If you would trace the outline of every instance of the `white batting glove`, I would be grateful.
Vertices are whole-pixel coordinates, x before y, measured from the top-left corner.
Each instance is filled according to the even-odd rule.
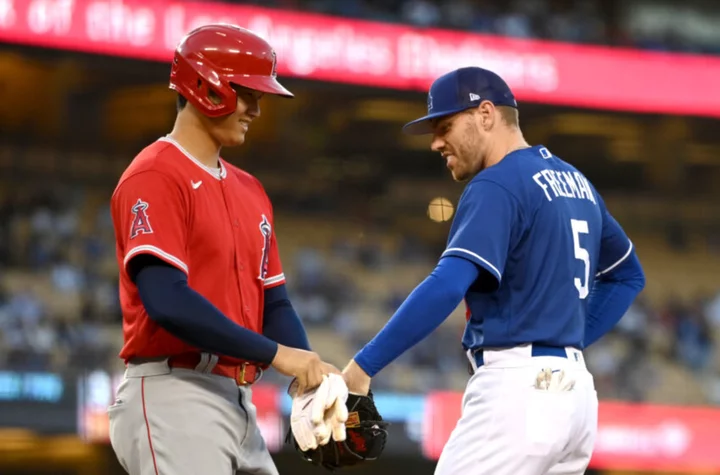
[[[331,437],[338,441],[345,440],[345,425],[348,415],[346,403],[348,395],[348,389],[341,375],[331,374],[323,377],[323,381],[319,387],[294,398],[291,415],[291,429],[300,449],[304,451],[317,448],[328,443]]]
[[[293,435],[298,444],[300,450],[305,451],[317,448],[318,444],[314,432],[314,425],[312,421],[311,409],[314,401],[315,391],[308,391],[300,396],[294,397],[292,407],[290,424]]]
[[[337,374],[330,374],[328,379],[329,381],[329,396],[328,400],[332,402],[331,406],[325,411],[323,418],[325,425],[331,427],[331,433],[333,440],[340,442],[346,440],[346,429],[345,424],[348,418],[347,400],[349,392],[343,377]]]
[[[319,446],[325,445],[329,442],[331,437],[337,441],[344,441],[346,436],[345,429],[345,423],[348,417],[348,413],[346,404],[348,396],[348,389],[342,376],[337,374],[330,374],[324,377],[323,383],[317,389],[312,407],[312,422],[314,426],[314,434]]]
[[[558,392],[570,391],[574,388],[575,380],[566,374],[564,370],[553,370],[549,368],[545,368],[539,372],[536,378],[535,387],[537,389]]]

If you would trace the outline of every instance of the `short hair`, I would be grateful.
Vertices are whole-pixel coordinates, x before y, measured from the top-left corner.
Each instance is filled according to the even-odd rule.
[[[186,106],[188,102],[186,98],[182,95],[178,93],[176,100],[176,108],[178,112],[182,111]],[[220,104],[221,99],[214,90],[210,89],[208,92],[208,96],[215,104]]]
[[[183,96],[180,94],[178,94],[176,100],[176,106],[177,112],[179,112],[183,110],[187,104],[187,99]]]
[[[519,128],[519,113],[518,109],[513,107],[507,106],[497,106],[497,108],[503,121],[510,126]]]

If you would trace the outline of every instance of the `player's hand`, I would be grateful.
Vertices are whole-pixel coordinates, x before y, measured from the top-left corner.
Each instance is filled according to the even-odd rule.
[[[350,393],[357,395],[367,395],[370,389],[371,377],[352,359],[345,368],[342,373]]]
[[[313,352],[289,347],[282,345],[278,345],[278,350],[271,364],[277,371],[284,375],[294,377],[296,385],[296,391],[298,395],[302,394],[307,390],[316,388],[322,383],[324,375],[335,373],[339,375],[340,371],[331,364],[323,362],[317,353]]]
[[[305,451],[325,445],[330,442],[331,437],[336,441],[344,441],[346,437],[345,423],[348,417],[347,401],[348,397],[348,389],[341,375],[337,374],[331,374],[323,377],[323,381],[319,387],[307,391],[302,395],[294,396],[291,414],[291,429],[297,443],[301,450]]]

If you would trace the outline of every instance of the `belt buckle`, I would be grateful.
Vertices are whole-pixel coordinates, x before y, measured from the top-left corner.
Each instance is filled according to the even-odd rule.
[[[245,376],[246,368],[248,364],[247,362],[243,362],[241,365],[240,379],[239,384],[242,385],[248,385],[253,384],[260,380],[263,374],[263,370],[259,366],[255,366],[256,368],[256,374],[254,380],[251,382],[245,380]]]
[[[241,385],[245,385],[249,383],[246,381],[245,380],[245,373],[247,365],[246,361],[245,363],[244,361],[241,365],[240,381],[239,384]]]

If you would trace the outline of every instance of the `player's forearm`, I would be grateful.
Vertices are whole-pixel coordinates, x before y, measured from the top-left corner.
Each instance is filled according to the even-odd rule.
[[[275,356],[278,347],[277,343],[261,335],[239,325],[229,319],[204,297],[189,287],[184,272],[169,266],[149,266],[141,269],[137,275],[136,282],[142,302],[150,318],[165,330],[184,341],[205,351],[260,363],[270,364]]]
[[[600,280],[596,281],[589,298],[585,331],[584,346],[586,347],[598,340],[615,326],[626,312],[634,300],[644,287],[645,283],[645,276],[636,254],[633,252],[628,259],[610,273],[606,275]]]
[[[470,285],[477,279],[479,271],[474,263],[458,257],[444,257],[434,271],[409,296],[378,335],[357,354],[354,360],[369,376],[373,376],[413,346],[421,341],[442,324],[462,300]]]
[[[263,335],[272,340],[285,346],[311,351],[309,341],[304,327],[298,315],[295,311],[289,299],[285,284],[284,284],[265,290],[263,325]]]

